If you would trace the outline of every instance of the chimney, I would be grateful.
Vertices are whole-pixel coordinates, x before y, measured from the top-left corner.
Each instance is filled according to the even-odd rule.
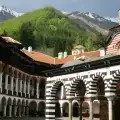
[[[120,8],[118,11],[118,23],[120,26]]]
[[[67,52],[64,52],[63,57],[64,58],[68,57],[67,56]]]
[[[60,52],[58,54],[58,59],[59,59],[63,58],[63,54],[64,53]]]
[[[32,52],[32,47],[30,45],[28,48],[28,52]]]
[[[102,48],[98,51],[100,51],[100,56],[105,56],[105,50],[106,49]]]

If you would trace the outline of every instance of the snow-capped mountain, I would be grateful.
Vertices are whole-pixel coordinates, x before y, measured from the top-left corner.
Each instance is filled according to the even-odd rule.
[[[110,21],[118,23],[118,17],[105,17],[105,19],[110,20]]]
[[[22,15],[24,13],[18,13],[15,11],[10,9],[3,5],[1,6],[0,7],[0,21],[9,20],[7,19],[18,17]]]
[[[111,17],[111,19],[107,17],[108,18],[106,18],[94,13],[86,12],[82,13],[84,12],[75,11],[77,12],[74,12],[67,14],[68,17],[72,19],[78,23],[79,23],[80,26],[85,28],[89,30],[94,29],[100,32],[101,33],[106,35],[107,34],[109,29],[119,24],[116,22],[114,22],[112,21],[116,19],[112,19]]]

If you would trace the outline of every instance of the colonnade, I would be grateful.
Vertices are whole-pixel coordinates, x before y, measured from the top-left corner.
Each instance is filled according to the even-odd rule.
[[[43,77],[30,75],[21,71],[16,68],[13,67],[9,65],[3,64],[5,63],[0,62],[0,93],[5,94],[11,95],[12,96],[16,96],[29,98],[44,99],[45,91],[45,79],[47,79]],[[2,72],[3,67],[4,69]]]

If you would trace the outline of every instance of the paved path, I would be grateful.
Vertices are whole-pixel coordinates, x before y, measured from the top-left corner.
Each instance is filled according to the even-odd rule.
[[[20,118],[16,117],[17,118],[1,118],[3,119],[0,118],[2,120],[45,120],[45,118],[37,117],[24,117]],[[69,118],[67,117],[63,117],[65,118],[56,118],[56,120],[69,120]],[[78,117],[74,118],[74,116],[72,120],[79,120],[79,118]],[[89,120],[89,118],[87,119],[82,119],[85,120]],[[92,119],[95,120],[100,120],[98,119]]]

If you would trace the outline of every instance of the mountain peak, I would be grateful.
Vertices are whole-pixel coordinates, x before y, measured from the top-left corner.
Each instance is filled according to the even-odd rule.
[[[20,16],[24,13],[18,13],[13,10],[12,10],[8,8],[4,5],[1,5],[0,8],[0,12],[4,14],[4,16],[6,12],[8,15],[8,12],[11,16],[16,17]]]

